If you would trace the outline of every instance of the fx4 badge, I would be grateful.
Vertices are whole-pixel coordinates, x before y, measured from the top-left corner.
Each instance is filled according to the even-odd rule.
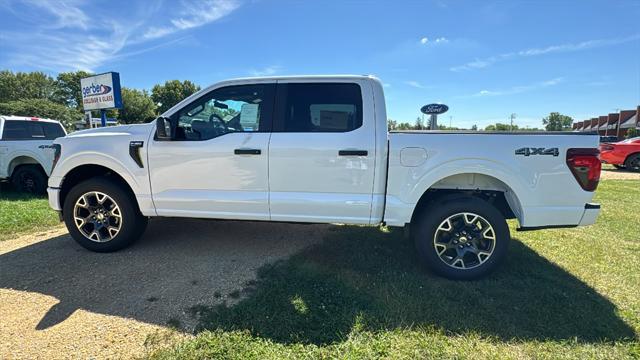
[[[534,148],[524,147],[526,148],[522,148],[515,150],[515,155],[531,156],[534,155],[546,155],[559,156],[559,152],[558,148]]]

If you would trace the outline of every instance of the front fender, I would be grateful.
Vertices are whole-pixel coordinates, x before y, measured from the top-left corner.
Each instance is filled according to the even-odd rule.
[[[61,160],[56,166],[48,181],[49,188],[60,188],[65,176],[72,170],[84,165],[98,165],[106,168],[120,176],[128,184],[135,196],[142,214],[150,216],[155,215],[155,208],[152,202],[149,182],[146,168],[139,168],[128,155],[118,158],[114,156],[100,152],[86,151],[85,152],[75,153]]]

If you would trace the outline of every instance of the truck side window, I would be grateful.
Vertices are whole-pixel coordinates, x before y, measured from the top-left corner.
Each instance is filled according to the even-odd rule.
[[[239,132],[248,132],[269,131],[266,127],[267,118],[270,117],[273,105],[273,97],[274,85],[255,84],[257,85],[242,85],[225,87],[214,90],[181,109],[177,114],[178,122],[176,132],[176,140],[199,141],[208,140],[228,133]]]
[[[4,129],[4,133],[2,135],[2,140],[26,140],[32,138],[28,130],[28,125],[31,123],[27,121],[5,121]]]
[[[38,123],[32,122],[34,123],[29,123],[29,128],[30,136],[31,138],[44,139],[45,135],[43,127],[40,123]]]
[[[50,123],[46,122],[41,124],[44,130],[45,135],[46,139],[52,140],[60,137],[64,137],[66,135],[61,125],[56,123]]]
[[[362,97],[359,84],[351,83],[290,83],[278,85],[278,110],[274,127],[274,131],[289,132],[349,132],[362,126]]]

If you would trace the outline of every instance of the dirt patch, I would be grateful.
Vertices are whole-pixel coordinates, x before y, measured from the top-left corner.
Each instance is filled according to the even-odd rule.
[[[236,302],[243,297],[241,289],[256,277],[256,270],[266,263],[287,257],[309,245],[320,241],[331,227],[327,225],[297,225],[269,223],[195,220],[153,219],[143,238],[132,247],[116,253],[99,254],[86,251],[75,243],[61,226],[49,231],[0,242],[0,358],[108,358],[142,355],[160,341],[165,342],[188,335],[197,322],[188,311],[193,306]],[[167,328],[180,328],[180,332],[168,331]]]
[[[602,165],[601,180],[640,180],[640,172],[635,172],[627,171],[623,169],[617,169],[610,165]]]

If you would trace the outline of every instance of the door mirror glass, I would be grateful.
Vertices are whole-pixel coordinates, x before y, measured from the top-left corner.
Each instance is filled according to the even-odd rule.
[[[158,117],[156,121],[156,138],[161,141],[168,141],[172,140],[172,128],[170,119],[162,117]]]

